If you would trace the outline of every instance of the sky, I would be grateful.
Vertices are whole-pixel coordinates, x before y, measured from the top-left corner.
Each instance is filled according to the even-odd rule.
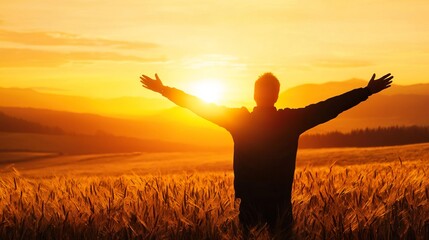
[[[24,0],[8,1],[2,0],[0,7],[0,87],[32,88],[41,91],[61,94],[108,98],[127,96],[157,97],[158,95],[142,88],[138,78],[142,74],[152,76],[157,72],[165,85],[180,88],[191,93],[197,91],[195,86],[202,82],[217,82],[222,88],[222,102],[232,104],[252,98],[254,81],[264,72],[272,72],[280,79],[283,90],[300,84],[347,80],[352,78],[369,79],[374,72],[380,75],[391,72],[395,75],[395,83],[403,85],[429,82],[429,0],[383,0],[335,1],[331,0],[261,1],[247,0],[213,1],[124,0],[120,1],[96,0],[57,1],[51,0]]]

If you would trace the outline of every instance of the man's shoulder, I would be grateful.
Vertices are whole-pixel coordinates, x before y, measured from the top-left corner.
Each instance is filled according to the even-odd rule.
[[[248,110],[249,109],[243,106],[241,108],[237,108],[237,110],[242,112],[249,113],[251,112]]]
[[[247,108],[243,106],[244,107],[238,108],[228,108],[226,107],[224,108],[228,114],[228,115],[239,116],[244,116],[250,114],[250,112]]]
[[[236,114],[237,115],[241,116],[245,116],[250,114],[250,112],[246,107],[242,106],[243,107],[234,109]]]
[[[289,107],[285,108],[277,109],[277,112],[280,113],[290,113],[294,112],[298,110],[298,108],[287,108]]]
[[[305,112],[305,108],[282,108],[277,110],[278,115],[282,116],[281,117],[290,119],[291,118],[300,118],[298,117],[302,114],[301,113]]]

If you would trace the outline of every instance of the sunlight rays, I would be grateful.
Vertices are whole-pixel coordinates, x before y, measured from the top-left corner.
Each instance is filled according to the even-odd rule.
[[[222,102],[223,94],[225,90],[223,85],[221,81],[216,79],[203,79],[201,80],[193,83],[190,88],[190,93],[196,96],[206,102],[211,103],[218,103]]]

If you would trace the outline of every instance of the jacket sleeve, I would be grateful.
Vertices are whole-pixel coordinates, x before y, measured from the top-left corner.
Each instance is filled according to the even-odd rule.
[[[300,132],[302,133],[309,129],[314,127],[320,124],[328,121],[336,117],[341,113],[355,106],[361,102],[366,100],[371,94],[367,88],[358,88],[337,96],[328,99],[315,104],[308,105],[307,107],[298,109],[294,109],[295,113],[294,116]]]
[[[218,125],[229,130],[234,127],[234,123],[237,117],[248,110],[244,108],[241,109],[237,108],[229,108],[210,103],[207,103],[196,97],[185,92],[175,88],[165,87],[161,94],[177,105],[186,108],[190,110],[201,117]]]

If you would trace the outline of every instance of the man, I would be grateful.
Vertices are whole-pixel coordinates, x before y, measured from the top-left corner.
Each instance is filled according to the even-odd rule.
[[[355,89],[343,94],[303,108],[295,109],[277,109],[274,105],[278,98],[280,84],[277,78],[271,73],[265,73],[255,82],[254,97],[256,104],[252,112],[245,108],[229,108],[206,103],[195,97],[177,89],[168,87],[163,85],[157,74],[154,79],[142,74],[141,82],[145,88],[159,93],[178,105],[189,109],[198,115],[228,130],[232,136],[234,143],[234,162],[233,160],[235,197],[241,199],[239,219],[246,230],[261,223],[267,223],[271,231],[277,232],[282,231],[287,232],[291,229],[293,220],[292,213],[291,194],[299,136],[307,130],[332,119],[342,112],[353,107],[366,99],[371,95],[390,87],[393,77],[390,73],[376,80],[374,73],[366,87]]]

